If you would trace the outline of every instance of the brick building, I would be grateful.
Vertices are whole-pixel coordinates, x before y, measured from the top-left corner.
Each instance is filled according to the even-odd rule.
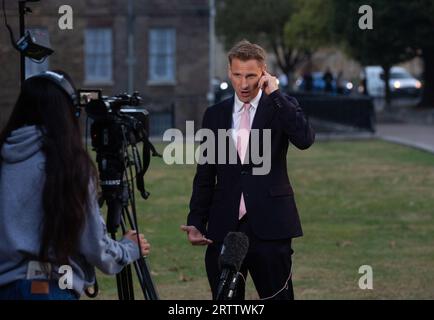
[[[145,107],[151,112],[151,124],[154,134],[160,135],[164,129],[173,125],[182,129],[185,125],[185,120],[194,120],[200,123],[204,111],[207,105],[207,95],[209,79],[209,19],[208,0],[73,0],[46,0],[36,3],[27,3],[34,13],[26,16],[26,27],[30,29],[43,29],[49,32],[51,44],[55,52],[44,64],[27,63],[26,74],[29,75],[47,68],[65,70],[71,75],[79,88],[101,88],[106,96],[128,91],[129,86],[141,93],[144,98]],[[0,29],[0,97],[0,127],[5,124],[19,91],[19,54],[11,47],[7,29],[3,25]],[[60,30],[58,23],[60,16],[58,8],[63,5],[70,5],[73,10],[73,30]],[[6,0],[6,14],[17,39],[19,35],[18,24],[18,1]],[[129,34],[133,34],[134,54],[131,60],[129,53]],[[132,63],[133,68],[130,74],[129,69]],[[128,10],[130,2],[133,10]]]

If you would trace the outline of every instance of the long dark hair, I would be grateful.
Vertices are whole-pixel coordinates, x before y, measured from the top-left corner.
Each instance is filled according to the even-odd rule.
[[[24,126],[35,125],[43,131],[43,143],[42,150],[47,158],[45,167],[46,177],[43,193],[43,199],[44,219],[41,226],[41,247],[39,259],[45,262],[68,263],[68,257],[77,253],[80,234],[85,222],[90,202],[89,184],[97,184],[95,167],[84,147],[79,122],[74,113],[75,110],[71,98],[51,80],[36,77],[26,80],[23,85],[19,96],[10,118],[5,128],[0,135],[0,149],[12,131]],[[72,83],[68,74],[62,73]]]

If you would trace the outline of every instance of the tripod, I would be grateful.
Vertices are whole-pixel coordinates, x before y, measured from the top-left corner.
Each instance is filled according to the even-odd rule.
[[[107,230],[115,241],[119,226],[124,234],[128,229],[137,231],[137,242],[140,243],[135,202],[135,192],[133,176],[133,168],[134,166],[139,191],[144,199],[149,198],[149,193],[145,191],[144,187],[143,176],[145,171],[141,164],[139,152],[135,143],[123,143],[121,151],[117,154],[101,154],[97,155],[97,161],[100,169],[101,185],[103,192],[103,196],[102,200],[106,201],[107,207]],[[157,291],[151,277],[147,263],[144,257],[140,257],[133,265],[145,300],[159,300]],[[134,294],[133,277],[131,265],[127,265],[116,277],[119,300],[135,300]],[[123,130],[123,134],[124,142],[132,140],[127,140],[127,132]],[[107,166],[103,168],[102,159],[104,159]],[[106,173],[110,176],[112,180],[107,180]],[[148,159],[146,159],[145,167],[149,165]],[[115,171],[117,176],[112,176]],[[141,251],[140,244],[138,250]]]
[[[147,262],[142,256],[137,260],[133,264],[141,289],[146,300],[158,300],[159,298],[150,274]],[[127,265],[120,273],[116,275],[117,287],[119,300],[135,300],[133,281],[132,270],[131,265]],[[139,234],[137,221],[133,206],[133,213],[129,209],[128,204],[122,206],[120,225],[123,234],[129,229],[137,231],[137,235]],[[108,229],[113,239],[116,240],[116,232],[108,226]],[[109,213],[111,211],[110,206],[114,204],[108,206]],[[141,250],[140,246],[138,250]]]
[[[148,265],[144,257],[141,257],[133,263],[135,271],[136,272],[141,289],[146,300],[158,300],[159,298],[150,274],[149,271]],[[119,300],[134,300],[135,298],[131,265],[127,265],[120,273],[116,275],[118,294]],[[127,206],[124,206],[121,218],[121,229],[124,234],[127,230],[126,226],[127,224],[125,220],[127,220],[130,227],[127,229],[137,230],[138,228]],[[112,238],[116,240],[116,233],[111,233]]]

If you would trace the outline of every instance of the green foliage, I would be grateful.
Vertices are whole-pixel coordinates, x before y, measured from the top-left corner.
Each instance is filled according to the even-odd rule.
[[[411,47],[415,49],[434,48],[434,0],[419,0],[417,1],[410,1],[406,2],[406,11],[401,14],[401,18],[404,14],[408,23],[406,30],[402,30],[403,34]]]
[[[348,54],[364,65],[374,64],[389,67],[409,59],[416,53],[412,50],[408,40],[410,36],[410,27],[414,18],[407,14],[408,5],[409,1],[371,0],[332,0],[333,10],[334,13],[330,19],[334,36],[334,42],[342,45]],[[361,16],[358,12],[359,7],[366,4],[372,6],[374,13],[374,26],[373,30],[361,30],[358,23]]]
[[[234,43],[245,38],[251,41],[279,41],[283,34],[283,30],[285,25],[292,15],[297,6],[294,1],[288,0],[276,0],[272,1],[262,0],[238,0],[236,1],[222,0],[217,2],[217,10],[216,27],[217,33],[224,41],[226,49],[230,49]]]
[[[285,41],[285,25],[302,6],[302,0],[275,0],[271,1],[263,0],[240,0],[234,1],[224,0],[220,0],[217,7],[216,30],[218,35],[225,45],[226,49],[230,48],[238,41],[245,39],[254,42],[258,42],[268,49],[271,49],[276,56],[279,67],[286,74],[290,74],[298,64],[306,58],[306,51],[300,50]]]
[[[330,21],[334,42],[340,44],[350,56],[357,60],[363,65],[379,65],[383,67],[384,71],[384,82],[389,85],[390,68],[395,65],[413,58],[417,53],[412,45],[414,33],[418,33],[419,30],[411,28],[416,17],[411,15],[416,13],[416,7],[410,6],[408,1],[399,0],[395,1],[385,0],[332,0],[333,9]],[[359,8],[363,5],[370,5],[373,9],[373,18],[374,24],[372,30],[361,30],[359,24],[359,20],[362,16],[359,12]],[[391,96],[390,87],[386,84],[385,89],[386,104],[390,106]]]
[[[291,19],[285,24],[285,40],[287,45],[308,52],[313,52],[323,46],[329,45],[331,38],[331,31],[329,27],[331,11],[329,10],[332,8],[330,0],[312,0],[302,2],[298,11],[294,13]]]
[[[434,50],[434,0],[418,0],[414,1],[400,0],[307,0],[239,0],[235,1],[218,0],[217,33],[228,48],[243,38],[263,44],[277,56],[277,62],[284,73],[289,74],[302,62],[309,58],[312,53],[322,46],[335,45],[342,47],[347,54],[364,65],[381,65],[387,70],[392,66],[421,54],[426,61]],[[374,12],[374,30],[360,30],[359,25],[360,15],[358,11],[362,5],[370,5]],[[425,79],[434,79],[434,75]],[[424,70],[429,73],[434,70]]]

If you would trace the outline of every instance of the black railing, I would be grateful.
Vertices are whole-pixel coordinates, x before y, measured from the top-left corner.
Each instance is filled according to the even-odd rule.
[[[375,112],[373,102],[371,98],[357,95],[351,96],[320,95],[296,93],[290,93],[290,95],[296,98],[304,111],[308,116],[316,119],[347,126],[366,131],[375,132]]]

